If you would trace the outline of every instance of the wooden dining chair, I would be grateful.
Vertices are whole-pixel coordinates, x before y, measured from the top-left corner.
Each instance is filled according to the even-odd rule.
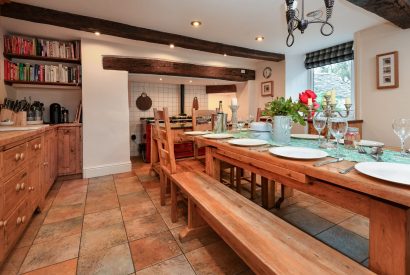
[[[211,131],[213,130],[215,117],[217,112],[214,110],[200,110],[192,109],[192,125],[193,131]],[[206,123],[199,123],[198,119],[200,118],[206,120]],[[210,119],[209,121],[207,120]]]
[[[156,143],[158,153],[160,169],[160,199],[161,205],[165,205],[166,190],[170,184],[170,176],[175,173],[195,170],[200,171],[204,171],[205,167],[200,161],[192,159],[184,159],[176,161],[174,149],[174,139],[168,114],[168,110],[165,106],[162,111],[154,108],[154,139]],[[172,196],[172,186],[171,184],[171,198]],[[159,122],[163,120],[163,125]]]

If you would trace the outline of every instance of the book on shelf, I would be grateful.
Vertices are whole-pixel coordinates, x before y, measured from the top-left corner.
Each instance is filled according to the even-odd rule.
[[[52,58],[73,59],[80,59],[80,41],[61,41],[46,39],[34,38],[15,35],[4,35],[4,53],[9,54],[25,56],[29,56],[48,57]]]
[[[81,66],[79,65],[67,66],[62,64],[54,65],[40,64],[22,63],[12,62],[4,59],[4,81],[17,81],[38,82],[65,83],[77,84],[81,83]]]

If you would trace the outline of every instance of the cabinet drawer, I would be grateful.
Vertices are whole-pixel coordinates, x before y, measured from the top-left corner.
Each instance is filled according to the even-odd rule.
[[[9,212],[11,210],[23,200],[27,193],[28,180],[27,173],[24,169],[14,176],[7,182],[6,182],[4,186],[5,200],[4,211],[5,209],[5,214],[6,216]]]
[[[28,202],[25,201],[19,205],[6,220],[5,231],[5,239],[6,251],[12,249],[15,243],[23,232],[28,223],[31,216],[28,207]]]
[[[36,158],[41,158],[41,154],[43,149],[43,145],[42,142],[41,137],[39,137],[33,140],[28,143],[28,157],[30,160]]]
[[[24,163],[27,157],[27,143],[24,143],[24,144],[14,147],[3,152],[3,168],[4,166],[3,174],[6,178],[8,174],[17,168]]]

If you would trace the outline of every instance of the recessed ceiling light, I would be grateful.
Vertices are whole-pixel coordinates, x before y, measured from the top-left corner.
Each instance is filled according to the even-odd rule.
[[[264,40],[264,37],[262,36],[258,36],[254,39],[259,42],[260,42]]]
[[[100,36],[101,33],[97,31],[93,33],[97,36]]]
[[[200,27],[202,24],[202,22],[197,20],[193,20],[195,21],[191,21],[190,25],[191,23],[191,27],[192,26],[196,28]]]
[[[175,48],[175,45],[174,44],[170,44],[169,47],[171,48]]]
[[[164,79],[160,78],[159,80],[162,81]]]
[[[227,55],[225,52],[224,54],[225,58]]]
[[[189,83],[192,83],[192,80],[189,80]]]

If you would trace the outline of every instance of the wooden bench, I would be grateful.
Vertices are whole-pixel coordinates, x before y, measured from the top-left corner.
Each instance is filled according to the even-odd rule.
[[[188,225],[185,230],[181,231],[180,238],[183,241],[199,236],[209,229],[208,224],[235,251],[256,274],[373,274],[371,271],[312,237],[265,210],[247,199],[204,173],[196,172],[184,172],[171,175],[171,181],[179,187],[188,198]]]

